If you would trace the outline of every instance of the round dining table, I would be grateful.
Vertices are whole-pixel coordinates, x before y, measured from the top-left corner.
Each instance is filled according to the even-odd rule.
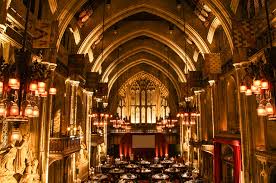
[[[107,180],[108,178],[108,176],[104,174],[99,174],[92,176],[92,180],[95,182],[100,182],[104,180]]]
[[[145,160],[142,160],[138,163],[142,166],[145,166],[146,167],[150,165],[152,163],[150,162]]]
[[[113,164],[104,164],[100,166],[101,169],[103,173],[107,173],[116,166],[112,165]]]
[[[150,165],[150,167],[151,168],[153,173],[161,173],[164,167],[162,164],[154,164]]]
[[[126,180],[133,180],[137,179],[137,176],[133,174],[129,173],[121,175],[121,177],[119,178]]]
[[[108,172],[112,175],[113,179],[118,180],[121,174],[125,173],[126,172],[122,169],[116,168],[112,169]]]
[[[193,177],[191,173],[186,173],[188,172],[181,174],[181,179],[182,177],[183,181],[188,181],[193,179]]]
[[[124,167],[127,169],[137,169],[139,166],[135,164],[129,164]]]
[[[172,168],[169,168],[165,169],[165,172],[170,173],[179,173],[180,171],[180,169],[171,167]]]
[[[171,167],[178,168],[186,168],[187,166],[182,163],[176,163],[171,165],[173,166]]]
[[[150,169],[146,168],[140,168],[142,169],[137,169],[136,172],[139,176],[141,178],[139,179],[146,180],[151,177],[150,176],[150,175],[152,171]]]
[[[159,173],[158,174],[154,174],[152,177],[153,180],[165,180],[169,179],[169,176],[167,174]]]
[[[108,172],[111,174],[123,174],[124,172],[124,170],[123,169],[115,168],[113,169],[112,169]]]

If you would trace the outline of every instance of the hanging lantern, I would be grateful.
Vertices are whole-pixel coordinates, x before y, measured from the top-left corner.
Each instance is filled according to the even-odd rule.
[[[29,88],[31,92],[32,91],[33,92],[37,90],[38,87],[36,83],[31,83]]]
[[[25,109],[25,116],[32,117],[33,115],[33,107],[29,104],[28,104]]]
[[[6,109],[4,103],[0,103],[0,116],[5,116],[6,112]]]
[[[17,104],[16,103],[12,103],[14,104],[12,105],[10,111],[10,115],[15,116],[19,115],[19,108]]]
[[[262,105],[264,104],[259,104],[258,109],[257,107],[257,112],[258,116],[266,116],[267,114],[264,106]]]
[[[9,87],[13,88],[17,86],[17,79],[13,78],[10,78],[8,83]]]
[[[256,87],[260,87],[261,85],[261,80],[257,79],[253,81],[253,85]]]
[[[56,95],[57,91],[57,89],[52,87],[49,89],[49,94],[52,95]]]
[[[256,86],[252,85],[251,86],[251,91],[254,93],[256,93],[258,89]]]
[[[12,136],[11,134],[12,139],[16,141],[20,139],[21,134],[19,130],[20,129],[13,129],[12,132]]]
[[[41,95],[42,94],[45,92],[46,84],[45,82],[38,82],[38,91]]]
[[[269,101],[266,105],[265,110],[266,110],[266,114],[269,115],[273,115],[274,112],[273,107]]]
[[[33,115],[32,113],[33,117],[39,117],[39,110],[37,106],[34,106],[33,109]]]
[[[241,93],[245,93],[247,89],[246,85],[242,84],[240,87],[240,91]]]
[[[252,93],[251,89],[247,89],[245,93],[246,96],[251,96],[252,94]]]
[[[257,88],[257,89],[254,93],[257,95],[261,94],[261,88]]]
[[[46,96],[47,98],[47,91],[43,91],[45,92],[41,94],[41,97],[45,98]]]
[[[268,81],[265,80],[261,82],[261,89],[267,90],[269,87]]]

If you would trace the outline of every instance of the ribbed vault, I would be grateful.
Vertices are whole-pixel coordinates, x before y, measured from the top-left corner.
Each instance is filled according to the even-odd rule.
[[[170,66],[177,74],[179,78],[179,81],[183,82],[187,81],[183,72],[179,67],[179,66],[175,64],[172,60],[167,58],[167,56],[161,53],[157,50],[150,48],[152,47],[148,47],[140,46],[140,47],[136,47],[136,48],[124,54],[118,59],[114,60],[102,73],[102,82],[107,82],[109,81],[108,77],[109,78],[110,73],[114,70],[116,66],[123,62],[130,57],[137,54],[142,52],[146,52],[155,56],[159,58],[157,65],[158,64],[162,64],[161,62],[167,61],[168,64],[172,64]],[[130,63],[130,61],[127,62]]]
[[[134,9],[133,7],[138,7],[138,5],[143,6],[149,6],[149,8],[155,7],[155,9],[160,10],[161,13],[158,14],[158,16],[163,15],[164,18],[168,19],[168,17],[177,17],[178,12],[176,8],[176,3],[169,1],[167,5],[162,4],[158,1],[149,2],[145,5],[144,1],[131,1],[132,5],[131,3],[125,0],[120,0],[120,3],[115,0],[113,0],[112,3],[118,5],[111,8],[114,13],[122,11],[117,15],[125,14],[122,12],[128,12],[132,14],[136,13],[134,12],[131,13]],[[81,8],[88,0],[72,0],[60,8],[55,15],[59,21],[59,33],[57,46],[59,46],[62,36],[65,30],[68,26],[73,17]],[[220,21],[227,36],[231,50],[233,51],[233,44],[231,38],[231,26],[230,13],[226,9],[221,2],[216,0],[215,1],[207,0],[200,2],[204,5],[208,6],[212,12]],[[95,27],[98,26],[96,29],[90,28],[90,30],[97,30],[90,33],[92,36],[96,32],[101,30],[101,26],[95,24],[96,16],[93,19],[93,24]],[[183,23],[179,25],[179,17],[173,19],[174,24],[179,27],[183,27]],[[169,14],[164,14],[164,12],[169,12],[174,16],[168,16]],[[132,8],[127,10],[123,11],[126,7],[130,7]],[[98,18],[98,22],[101,22],[100,18]],[[115,19],[112,24],[116,23]],[[84,53],[84,50],[79,51]],[[167,11],[163,10],[167,8]],[[147,11],[145,10],[139,10],[142,11]],[[111,16],[114,17],[119,17],[117,16]],[[121,4],[119,7],[118,4]],[[100,35],[96,35],[96,37]],[[195,42],[196,44],[199,42]]]
[[[90,63],[88,67],[91,72],[99,72],[101,75],[101,82],[108,82],[109,88],[109,92],[118,78],[128,71],[142,65],[156,69],[169,79],[179,98],[181,92],[179,86],[179,82],[186,82],[185,74],[189,71],[194,71],[200,69],[204,60],[204,54],[218,51],[217,41],[210,41],[214,38],[216,27],[211,30],[210,25],[215,19],[218,26],[222,26],[229,43],[229,52],[233,51],[233,46],[230,34],[230,28],[229,13],[220,1],[214,1],[206,0],[198,1],[190,0],[168,1],[155,0],[146,2],[142,0],[115,0],[109,1],[89,0],[82,0],[78,1],[72,0],[61,9],[56,11],[55,15],[59,21],[59,34],[57,46],[59,46],[63,33],[68,26],[78,35],[74,50],[79,54],[89,54]],[[93,7],[93,12],[82,26],[78,26],[78,16],[85,6]],[[211,15],[202,18],[198,9],[204,9],[205,13]],[[119,49],[123,50],[118,57],[117,53]],[[177,6],[180,1],[182,7]]]
[[[91,70],[92,72],[96,72],[100,70],[101,66],[101,65],[110,53],[116,49],[116,48],[130,40],[138,37],[143,36],[149,37],[160,42],[176,52],[183,61],[184,64],[187,64],[188,69],[191,70],[195,70],[195,67],[190,57],[185,53],[183,48],[179,45],[180,44],[181,41],[178,42],[178,44],[172,40],[156,31],[150,29],[150,28],[146,28],[144,29],[140,29],[132,31],[126,34],[123,34],[119,36],[115,39],[114,40],[107,43],[105,48],[101,54],[97,57],[93,63],[93,65]]]

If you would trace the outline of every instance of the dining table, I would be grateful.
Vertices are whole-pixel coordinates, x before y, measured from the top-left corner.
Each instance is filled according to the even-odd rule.
[[[126,172],[122,169],[118,168],[113,168],[115,169],[111,169],[109,172],[112,176],[114,180],[118,180],[121,174],[125,173]]]
[[[171,165],[173,166],[171,167],[178,168],[183,168],[188,167],[182,163],[176,163]]]
[[[137,176],[133,174],[129,173],[125,174],[124,174],[120,176],[121,179],[128,180],[133,180],[137,179]]]
[[[103,180],[107,180],[108,178],[108,176],[104,174],[97,174],[93,176],[92,175],[92,180],[95,182],[101,182]]]
[[[180,169],[171,167],[172,168],[169,168],[165,169],[165,172],[170,173],[179,173],[180,171]]]
[[[150,162],[145,160],[141,160],[139,163],[140,165],[144,166],[148,166],[152,163]]]
[[[181,179],[182,177],[183,181],[189,181],[193,179],[193,177],[191,173],[187,172],[186,172],[182,174],[181,175]]]
[[[139,167],[138,165],[134,164],[127,164],[125,167],[125,168],[130,169],[135,169]]]
[[[113,164],[104,164],[100,166],[101,169],[103,173],[107,173],[116,166],[112,165]]]
[[[169,176],[167,174],[161,173],[157,173],[159,174],[154,174],[152,177],[153,180],[165,180],[169,179]]]

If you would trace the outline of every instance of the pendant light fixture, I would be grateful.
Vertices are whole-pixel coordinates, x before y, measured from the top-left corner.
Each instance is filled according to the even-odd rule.
[[[50,87],[49,91],[47,91],[46,81],[50,76],[56,64],[47,64],[41,61],[42,57],[41,55],[36,61],[31,61],[31,53],[26,50],[27,34],[31,1],[27,0],[27,5],[26,18],[24,31],[23,36],[22,49],[16,53],[15,57],[15,63],[6,63],[2,58],[0,61],[0,65],[1,69],[0,74],[0,117],[5,118],[6,121],[17,122],[25,122],[32,118],[39,117],[39,109],[37,104],[38,98],[47,97],[49,93],[51,95],[55,95],[57,91],[56,88]]]

